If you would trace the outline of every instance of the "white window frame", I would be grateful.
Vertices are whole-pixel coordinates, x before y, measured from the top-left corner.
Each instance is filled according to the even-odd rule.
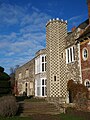
[[[85,62],[88,58],[88,50],[85,46],[82,50],[82,57]],[[86,55],[86,53],[84,53],[86,49],[87,53],[87,57],[85,57]]]
[[[46,78],[41,78],[41,95],[42,97],[46,97],[46,90],[45,92],[46,88],[46,84],[45,84],[47,80]],[[44,87],[44,95],[42,95],[42,87]],[[42,81],[44,80],[44,85],[42,85]]]
[[[75,47],[73,46],[66,49],[66,64],[71,63],[75,61]]]
[[[35,59],[35,74],[41,73],[40,72],[40,56],[36,58]]]
[[[46,72],[46,60],[45,62],[46,55],[41,55],[41,72]],[[42,66],[44,63],[44,69],[43,71]],[[42,58],[44,58],[44,61],[42,61]]]
[[[42,55],[41,55],[36,58],[35,59],[35,74],[42,73],[42,72],[46,72],[46,62],[47,64],[46,60],[45,62],[46,54]],[[42,64],[44,64],[44,70],[42,70]],[[44,57],[44,61],[42,63],[42,57]]]
[[[36,79],[35,82],[35,96],[40,97],[46,97],[46,90],[45,92],[46,88],[46,83],[45,85],[46,81],[46,78],[39,78],[41,79]],[[42,87],[44,87],[44,95],[42,95]],[[44,80],[44,85],[42,85],[42,81]],[[38,95],[38,88],[40,89],[39,93],[40,92]],[[39,80],[39,85],[38,83]]]

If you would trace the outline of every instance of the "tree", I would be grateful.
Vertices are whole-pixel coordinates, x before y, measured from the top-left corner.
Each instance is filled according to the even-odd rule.
[[[9,94],[11,93],[11,89],[10,76],[6,73],[4,72],[4,68],[0,66],[0,95]]]
[[[14,92],[15,82],[15,73],[17,68],[19,68],[19,65],[14,66],[16,67],[11,67],[10,70],[10,76],[11,86],[12,92],[14,95],[15,90]]]

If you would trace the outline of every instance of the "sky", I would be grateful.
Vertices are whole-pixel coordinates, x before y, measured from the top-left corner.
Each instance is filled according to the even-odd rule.
[[[57,18],[65,20],[69,21],[68,22],[67,28],[69,32],[70,31],[72,27],[77,26],[88,18],[88,12],[86,0],[0,0],[0,66],[4,67],[6,72],[9,74],[10,74],[10,69],[11,67],[15,67],[16,65],[20,65],[20,66],[31,60],[31,59],[35,57],[35,54],[37,51],[46,47],[46,24],[49,19]]]

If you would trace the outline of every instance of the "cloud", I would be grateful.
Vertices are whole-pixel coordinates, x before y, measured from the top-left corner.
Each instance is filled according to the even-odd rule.
[[[5,25],[12,25],[20,23],[19,22],[19,20],[21,20],[24,16],[25,13],[23,8],[20,7],[16,5],[15,6],[8,4],[4,4],[4,3],[0,5],[0,18],[3,18],[1,19],[0,20],[0,24]]]
[[[45,48],[46,44],[46,39],[45,26],[48,19],[50,19],[50,17],[52,17],[47,14],[41,12],[35,7],[30,4],[26,6],[22,7],[17,5],[3,4],[1,4],[0,9],[0,18],[3,18],[1,19],[0,20],[0,26],[2,26],[3,30],[4,31],[3,33],[1,29],[0,40],[0,57],[1,57],[0,61],[0,65],[5,67],[7,72],[9,73],[9,68],[14,66],[18,64],[21,65],[28,61],[34,57],[35,57],[35,53],[39,50]],[[31,7],[32,11],[30,12],[28,12],[28,8],[29,10]],[[8,29],[4,29],[5,27]]]
[[[73,21],[77,20],[81,18],[81,14],[80,16],[74,16],[69,19],[69,21]]]
[[[77,26],[76,27],[86,18],[85,15],[77,15],[79,16],[74,16],[68,19],[68,22],[69,30],[71,30],[71,27]]]
[[[37,8],[33,6],[32,5],[32,10],[37,11],[35,12],[39,12],[41,11]]]

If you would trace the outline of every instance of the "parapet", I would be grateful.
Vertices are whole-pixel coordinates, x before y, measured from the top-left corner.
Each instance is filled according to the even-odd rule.
[[[57,22],[58,21],[62,23],[67,24],[67,20],[64,21],[63,19],[55,18],[51,19],[46,23],[46,27],[49,23]]]
[[[37,51],[35,55],[36,57],[43,54],[46,54],[46,49],[42,49],[38,51]]]

